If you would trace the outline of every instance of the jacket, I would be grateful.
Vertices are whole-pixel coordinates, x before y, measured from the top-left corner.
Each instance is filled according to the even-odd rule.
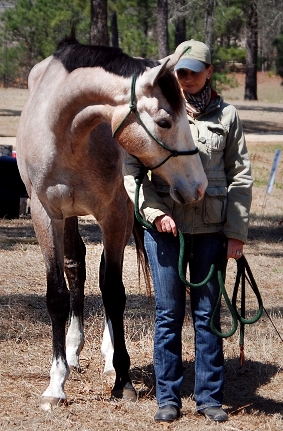
[[[224,103],[221,97],[217,96],[207,107],[204,113],[198,115],[195,119],[188,115],[193,139],[198,148],[201,159],[208,181],[208,185],[204,197],[200,201],[182,205],[174,201],[169,194],[169,186],[152,171],[151,178],[146,176],[141,187],[139,199],[140,211],[144,219],[150,223],[154,222],[155,218],[163,214],[170,214],[174,219],[177,226],[183,233],[196,234],[213,233],[217,232],[222,233],[229,238],[235,238],[247,242],[249,214],[252,197],[252,185],[251,168],[243,131],[242,125],[235,107],[229,104]],[[138,173],[142,165],[137,159],[128,154],[125,158],[124,169],[124,184],[130,198],[134,203],[135,187],[135,177]]]

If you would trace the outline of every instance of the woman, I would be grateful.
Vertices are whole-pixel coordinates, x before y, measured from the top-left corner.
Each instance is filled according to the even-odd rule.
[[[156,421],[173,421],[179,417],[181,408],[180,387],[183,379],[181,334],[185,311],[186,289],[178,274],[179,241],[177,237],[177,229],[181,230],[186,238],[187,256],[191,283],[201,283],[206,277],[213,262],[225,273],[228,258],[238,259],[243,254],[243,246],[247,238],[252,182],[249,160],[242,127],[236,109],[231,105],[224,103],[222,99],[212,88],[210,82],[213,70],[209,48],[200,41],[190,40],[179,45],[175,51],[184,53],[175,67],[175,72],[182,90],[193,138],[199,152],[208,180],[208,185],[204,198],[200,201],[182,206],[173,201],[169,194],[168,186],[152,172],[151,179],[145,178],[140,199],[140,210],[145,220],[154,224],[156,229],[145,230],[145,245],[152,273],[156,303],[156,314],[154,348],[154,365],[156,377],[156,394],[159,408],[155,416]],[[219,286],[216,272],[211,280],[201,288],[191,288],[190,296],[195,335],[195,379],[194,396],[197,411],[213,421],[222,422],[228,419],[227,413],[222,409],[223,397],[224,365],[222,339],[214,334],[210,327],[210,319],[219,294]],[[125,187],[133,201],[134,178],[140,168],[139,162],[128,154],[125,163]],[[220,317],[218,312],[216,319],[217,327],[220,331]]]

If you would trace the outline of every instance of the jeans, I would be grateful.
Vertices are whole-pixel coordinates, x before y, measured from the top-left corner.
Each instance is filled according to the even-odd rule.
[[[178,274],[179,239],[168,233],[161,233],[148,229],[145,233],[145,246],[149,261],[153,280],[156,304],[156,312],[154,346],[154,365],[156,377],[156,394],[158,405],[162,407],[169,404],[181,407],[180,387],[183,379],[182,356],[182,327],[185,313],[186,289]],[[197,410],[201,410],[207,407],[221,406],[223,398],[224,366],[222,339],[214,334],[210,327],[210,319],[219,295],[219,287],[216,270],[211,280],[202,287],[190,288],[192,314],[195,333],[195,378],[194,395]],[[191,283],[197,283],[202,282],[208,274],[212,263],[216,264],[225,274],[226,264],[226,242],[224,236],[220,234],[185,235],[187,251],[184,266],[184,274],[188,261]],[[220,331],[220,309],[215,318],[215,325]]]

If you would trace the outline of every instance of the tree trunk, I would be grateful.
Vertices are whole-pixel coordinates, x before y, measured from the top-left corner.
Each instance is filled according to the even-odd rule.
[[[108,46],[109,42],[107,24],[107,0],[91,0],[91,43],[95,45],[103,45]]]
[[[168,4],[167,0],[158,0],[157,12],[158,14],[158,23],[157,27],[158,35],[158,46],[159,58],[167,57],[165,56],[169,55],[169,52],[168,31]]]
[[[175,47],[176,47],[181,43],[186,40],[186,21],[185,16],[182,12],[182,8],[185,4],[185,0],[176,0],[175,3],[176,12],[175,31]]]
[[[249,0],[246,11],[246,19],[247,17],[246,26],[246,70],[245,89],[244,100],[257,100],[257,71],[258,37],[258,24],[257,1],[255,0]]]
[[[110,19],[111,25],[111,41],[112,47],[119,47],[118,27],[117,20],[117,15],[115,11],[113,11],[112,10]]]
[[[209,48],[211,52],[212,56],[213,56],[214,35],[214,23],[215,19],[214,18],[214,14],[216,6],[216,0],[207,0],[206,4],[205,13],[205,43]]]

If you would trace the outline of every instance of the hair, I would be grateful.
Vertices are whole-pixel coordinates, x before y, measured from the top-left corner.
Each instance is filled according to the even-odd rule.
[[[135,74],[140,75],[148,68],[152,68],[159,65],[159,61],[155,60],[131,57],[123,52],[120,48],[112,47],[89,45],[80,44],[74,37],[67,37],[58,43],[56,51],[53,54],[54,58],[60,60],[65,68],[70,73],[77,68],[94,67],[102,67],[105,71],[127,78]],[[158,83],[164,96],[173,109],[178,115],[182,106],[182,98],[180,88],[176,79],[171,72],[167,71],[158,79]]]

